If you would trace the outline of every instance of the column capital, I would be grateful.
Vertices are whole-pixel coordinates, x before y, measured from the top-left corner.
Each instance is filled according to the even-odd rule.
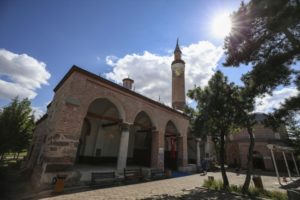
[[[121,131],[129,131],[132,126],[132,124],[126,123],[120,123],[119,128],[120,126]]]

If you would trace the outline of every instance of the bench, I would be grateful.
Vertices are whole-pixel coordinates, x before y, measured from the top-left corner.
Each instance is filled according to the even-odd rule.
[[[151,173],[150,176],[152,180],[154,180],[166,178],[166,174],[165,174],[164,170],[160,169],[151,169],[150,172]]]
[[[142,169],[140,168],[132,169],[124,168],[124,181],[139,181],[143,180]]]
[[[115,176],[115,172],[92,172],[91,177],[91,184],[92,186],[97,185],[110,185],[115,183],[120,182],[120,179]]]

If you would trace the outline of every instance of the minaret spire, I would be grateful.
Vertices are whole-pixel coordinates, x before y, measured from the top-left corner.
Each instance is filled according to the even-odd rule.
[[[172,64],[174,63],[178,63],[179,62],[184,64],[184,62],[181,58],[182,53],[180,49],[179,42],[179,38],[177,38],[176,46],[174,52],[174,60]]]
[[[174,60],[171,65],[172,73],[172,108],[180,110],[184,110],[185,104],[185,63],[181,58],[182,53],[179,46],[179,39],[177,38],[176,46],[174,52]]]
[[[179,38],[177,38],[176,46],[174,52],[175,54],[177,52],[182,53],[179,46]]]

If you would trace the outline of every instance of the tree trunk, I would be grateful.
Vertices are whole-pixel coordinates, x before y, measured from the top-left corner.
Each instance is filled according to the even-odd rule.
[[[225,136],[224,132],[221,132],[220,149],[220,160],[221,170],[223,181],[223,188],[226,189],[229,187],[229,182],[226,174],[226,170],[224,165],[225,163],[225,153],[224,155],[225,149],[225,145],[224,136]]]
[[[287,28],[283,30],[284,33],[292,45],[294,49],[295,50],[299,49],[300,45],[300,43],[288,29]]]
[[[215,149],[214,147],[215,151],[216,158],[218,163],[220,163],[220,159],[219,156],[220,158],[219,151],[219,146],[215,140],[213,140],[214,145]]]
[[[5,159],[5,153],[2,153],[1,157],[1,161],[4,161]]]
[[[18,151],[16,160],[18,160],[19,156],[19,152]]]
[[[252,170],[253,166],[253,151],[255,144],[254,138],[253,135],[253,130],[251,125],[248,125],[247,127],[247,131],[250,137],[250,144],[248,149],[248,153],[247,168],[246,177],[242,188],[242,192],[244,193],[248,192],[249,187],[251,179]]]

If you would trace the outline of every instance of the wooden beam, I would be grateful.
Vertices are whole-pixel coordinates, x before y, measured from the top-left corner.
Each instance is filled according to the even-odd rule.
[[[152,132],[152,129],[142,129],[140,130],[135,131],[139,133],[146,132]]]
[[[167,137],[178,137],[180,135],[174,134],[170,135],[170,134],[164,136]]]
[[[175,135],[179,136],[180,134],[177,132],[166,131],[165,134],[166,135]]]
[[[137,126],[141,127],[145,129],[149,129],[154,130],[157,128],[154,126],[145,126],[144,124],[136,122],[134,122],[134,125]]]
[[[103,128],[113,126],[120,124],[119,122],[113,122],[111,123],[103,124],[102,126]]]
[[[89,117],[98,119],[103,120],[111,121],[113,122],[117,122],[119,123],[123,121],[122,119],[112,117],[108,116],[99,115],[94,113],[88,112],[87,115]]]

